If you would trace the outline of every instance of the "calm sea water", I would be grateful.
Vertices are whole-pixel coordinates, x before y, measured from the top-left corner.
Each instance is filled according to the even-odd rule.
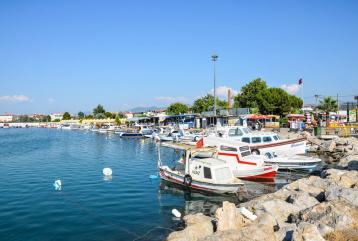
[[[158,180],[150,180],[149,175],[156,174],[157,147],[155,143],[148,139],[122,139],[117,136],[89,132],[48,129],[0,129],[0,240],[24,240],[28,241],[47,240],[65,241],[98,240],[163,240],[169,232],[181,223],[171,215],[171,209],[176,208],[184,214],[195,212],[213,213],[222,200],[239,201],[234,197],[208,196],[196,193],[185,193],[180,189],[166,185]],[[178,154],[172,150],[162,150],[163,159],[173,162]],[[254,191],[257,195],[276,190],[276,185],[266,185]],[[102,173],[103,167],[110,167],[113,171],[112,180],[106,180]],[[62,191],[54,191],[53,183],[57,178],[62,180]]]

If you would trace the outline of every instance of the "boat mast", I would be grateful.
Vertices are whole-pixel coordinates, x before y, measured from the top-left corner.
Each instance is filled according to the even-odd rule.
[[[162,165],[161,158],[160,146],[160,143],[159,142],[157,150],[158,152],[158,156],[157,165],[159,169]]]
[[[185,150],[185,175],[188,174],[189,174],[189,161],[191,154],[191,150],[189,149],[190,150]]]

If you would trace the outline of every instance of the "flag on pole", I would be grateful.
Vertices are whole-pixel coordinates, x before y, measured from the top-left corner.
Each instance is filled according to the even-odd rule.
[[[202,137],[198,142],[197,140],[196,147],[199,148],[200,148],[204,146],[204,140]]]
[[[303,81],[301,77],[298,81],[299,86],[300,85],[303,84]]]

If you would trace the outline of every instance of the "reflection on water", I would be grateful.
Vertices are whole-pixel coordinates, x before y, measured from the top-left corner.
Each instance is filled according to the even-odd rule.
[[[278,190],[283,186],[293,181],[306,176],[310,173],[300,172],[279,172],[275,180],[271,182],[259,182],[242,180],[245,184],[246,188],[245,192],[240,193],[238,196],[232,195],[224,195],[195,190],[190,190],[182,186],[165,181],[160,181],[160,187],[158,195],[159,206],[165,208],[169,207],[161,203],[161,197],[168,195],[182,197],[185,202],[182,212],[184,215],[197,213],[200,212],[209,215],[214,215],[216,209],[221,206],[223,201],[229,201],[236,204],[247,201],[265,194],[272,193]]]
[[[223,196],[205,193],[191,192],[156,179],[150,179],[149,175],[157,175],[157,144],[149,139],[123,139],[116,135],[78,131],[68,131],[41,129],[9,129],[0,131],[0,241],[15,240],[35,241],[40,240],[70,241],[113,240],[165,240],[168,233],[181,226],[181,221],[173,217],[171,210],[174,208],[185,214],[201,212],[210,215],[225,201],[237,203],[242,202],[265,193],[274,192],[283,185],[307,174],[289,173],[280,174],[274,183],[245,182],[248,190],[238,196]],[[167,161],[168,165],[175,165],[181,153],[172,149],[162,148],[161,156],[163,161]],[[56,179],[61,179],[63,188],[61,192],[56,192],[52,185]],[[104,167],[110,167],[113,171],[112,177],[104,177],[102,171]]]

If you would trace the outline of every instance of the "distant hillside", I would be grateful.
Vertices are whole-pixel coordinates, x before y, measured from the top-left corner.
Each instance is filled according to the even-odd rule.
[[[154,110],[158,109],[162,109],[166,107],[161,107],[151,106],[149,107],[136,107],[129,110],[131,112],[137,113],[138,112],[145,112]]]

